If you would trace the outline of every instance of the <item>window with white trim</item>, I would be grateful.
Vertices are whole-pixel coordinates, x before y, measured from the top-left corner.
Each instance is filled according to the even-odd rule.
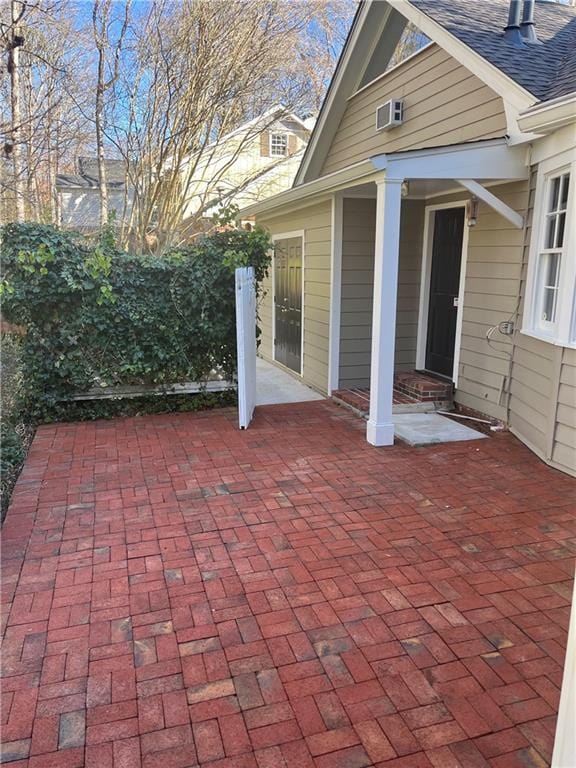
[[[576,345],[576,330],[574,321],[576,288],[576,262],[572,252],[576,244],[574,235],[576,227],[575,213],[576,203],[575,189],[576,163],[572,162],[562,166],[558,165],[559,157],[554,164],[552,160],[541,163],[538,173],[533,223],[523,331],[549,342],[566,346]]]
[[[538,262],[536,288],[536,315],[535,319],[538,327],[547,332],[554,332],[558,321],[558,305],[559,283],[564,252],[568,194],[570,182],[570,172],[557,175],[547,178],[546,203],[546,210],[544,222],[544,237],[538,256]]]
[[[286,156],[288,151],[288,136],[284,133],[270,133],[270,156]]]

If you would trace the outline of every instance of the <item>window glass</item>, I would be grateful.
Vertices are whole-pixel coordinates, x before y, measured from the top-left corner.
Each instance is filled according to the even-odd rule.
[[[542,321],[550,323],[554,323],[556,318],[556,310],[558,287],[558,281],[560,261],[560,254],[556,253],[552,253],[547,255],[545,259],[545,275],[543,289],[543,302]]]
[[[545,213],[545,225],[542,248],[538,256],[537,283],[536,288],[536,310],[535,317],[536,325],[546,332],[552,332],[558,319],[559,308],[558,304],[560,280],[562,265],[570,177],[570,173],[563,173],[548,179],[548,193],[546,197],[548,204]]]
[[[282,133],[272,133],[270,140],[270,154],[276,156],[283,156],[287,154],[287,146],[288,144],[287,135]]]
[[[404,29],[394,52],[385,70],[397,65],[412,55],[425,46],[430,43],[430,39],[425,35],[412,23],[408,22]]]

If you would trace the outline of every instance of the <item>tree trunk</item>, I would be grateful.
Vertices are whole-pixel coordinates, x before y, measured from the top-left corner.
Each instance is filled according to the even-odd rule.
[[[15,220],[22,223],[25,219],[25,176],[23,164],[21,113],[20,59],[20,41],[18,33],[18,24],[20,17],[17,0],[11,0],[12,36],[10,54],[11,98],[11,133],[13,145],[12,152],[15,199]]]
[[[98,45],[98,77],[96,93],[95,112],[95,122],[99,184],[100,210],[100,225],[103,226],[108,222],[108,196],[104,144],[103,122],[104,116],[104,92],[105,86],[104,81],[105,73],[104,69],[105,63],[105,54],[103,45]]]

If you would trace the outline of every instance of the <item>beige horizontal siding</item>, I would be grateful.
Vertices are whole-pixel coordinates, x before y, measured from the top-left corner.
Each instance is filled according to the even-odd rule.
[[[509,424],[514,433],[547,462],[560,469],[576,475],[576,351],[548,343],[517,331],[514,338],[513,359],[511,370],[509,413]],[[535,188],[536,172],[535,167],[531,175],[525,244],[523,248],[522,268],[519,290],[519,307],[517,327],[521,329],[524,307],[524,297],[527,274]]]
[[[458,143],[506,135],[506,122],[502,100],[475,76],[436,45],[432,45],[352,97],[349,102],[324,163],[322,175],[333,172],[375,154]],[[377,132],[375,126],[376,107],[392,98],[403,98],[405,103],[404,124],[388,132]]]
[[[273,235],[300,230],[304,231],[304,296],[303,319],[304,348],[303,363],[303,380],[322,392],[327,392],[328,382],[328,356],[330,301],[331,209],[330,201],[272,218],[259,218],[258,221]],[[263,358],[273,361],[273,325],[272,321],[273,303],[271,274],[262,284],[265,294],[260,304],[259,313],[262,332],[259,353]]]
[[[495,334],[496,341],[491,344],[486,340],[486,333],[491,327],[513,315],[518,306],[518,295],[522,261],[522,233],[484,204],[479,203],[477,225],[468,230],[468,242],[462,314],[462,329],[457,387],[455,395],[456,401],[465,406],[502,420],[506,421],[506,387],[510,366],[511,338]],[[524,212],[527,202],[527,182],[517,182],[491,187],[491,191],[509,205],[520,212]],[[432,199],[429,204],[454,203],[465,200],[468,195],[464,192]]]
[[[376,202],[374,199],[362,199],[344,198],[343,203],[342,276],[341,291],[341,308],[339,388],[369,385],[374,267],[374,253]]]
[[[553,373],[555,353],[554,347],[520,333],[522,321],[523,294],[532,224],[534,194],[535,174],[531,174],[527,212],[527,223],[524,244],[520,251],[521,255],[521,273],[518,288],[518,312],[516,317],[517,329],[513,343],[508,417],[511,428],[526,442],[542,456],[546,454],[548,439],[550,401],[555,395],[553,385]]]
[[[555,419],[555,429],[551,457],[556,465],[564,467],[576,475],[576,350],[565,348],[563,352],[559,378],[558,395],[558,401]]]
[[[375,220],[376,204],[374,199],[345,198],[343,204],[342,278],[339,387],[369,386],[370,373],[372,308],[373,296]],[[397,311],[395,366],[396,370],[410,370],[415,367],[415,363],[423,223],[423,205],[422,201],[404,200],[402,204]]]

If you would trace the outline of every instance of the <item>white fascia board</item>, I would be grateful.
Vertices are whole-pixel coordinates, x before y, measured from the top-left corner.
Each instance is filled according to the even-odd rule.
[[[290,189],[259,202],[240,211],[237,217],[266,214],[271,213],[277,209],[309,198],[324,193],[330,193],[349,186],[354,186],[371,180],[377,174],[370,160],[365,160],[351,166]]]
[[[334,74],[331,81],[311,136],[302,162],[295,179],[294,185],[301,185],[309,169],[312,160],[326,143],[330,144],[333,136],[327,136],[327,126],[330,121],[339,123],[341,117],[333,114],[336,103],[341,102],[343,111],[347,102],[347,94],[342,94],[342,82],[349,69],[351,59],[363,30],[368,13],[372,4],[372,0],[365,0],[360,6]],[[351,92],[356,91],[363,72],[358,71],[356,75],[356,82]],[[390,10],[386,9],[385,20]]]
[[[415,7],[407,0],[388,0],[389,4],[405,17],[432,40],[440,46],[499,95],[518,110],[523,110],[536,102],[537,98],[527,90],[456,37],[426,14]]]
[[[463,144],[426,150],[418,150],[373,157],[371,161],[375,171],[385,171],[389,179],[459,179],[505,180],[526,179],[529,174],[526,149],[522,147],[510,147],[503,138],[491,141]]]
[[[540,133],[548,133],[571,124],[572,123],[576,125],[576,92],[549,102],[538,103],[518,116],[518,124],[522,131],[532,131]]]

